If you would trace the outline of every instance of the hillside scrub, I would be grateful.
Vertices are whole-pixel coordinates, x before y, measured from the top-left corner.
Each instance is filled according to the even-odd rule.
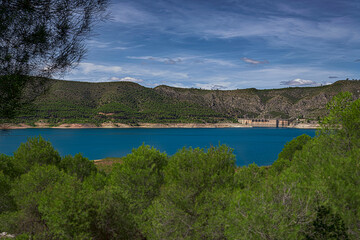
[[[278,119],[289,119],[294,120],[298,118],[305,119],[304,121],[322,118],[326,113],[326,105],[338,92],[347,91],[352,92],[354,100],[360,98],[360,81],[339,81],[330,85],[318,87],[301,87],[259,90],[255,89],[221,90],[188,89],[163,86],[148,88],[135,83],[125,82],[92,83],[57,80],[42,78],[29,77],[26,85],[17,98],[21,103],[16,109],[14,118],[8,114],[0,115],[0,123],[24,123],[35,127],[35,122],[42,122],[54,127],[63,123],[80,123],[85,124],[90,123],[98,126],[107,122],[128,124],[151,123],[213,123],[228,122],[237,123],[239,118]],[[0,102],[10,102],[0,88]]]
[[[305,135],[299,136],[285,145],[277,160],[271,166],[260,167],[255,164],[239,167],[235,167],[235,157],[227,146],[221,145],[207,149],[185,148],[170,156],[144,144],[104,171],[97,169],[92,161],[80,155],[61,157],[49,142],[40,137],[30,139],[19,147],[13,156],[0,155],[0,232],[7,232],[23,238],[44,239],[311,239],[360,239],[360,113],[359,109],[360,100],[353,100],[349,93],[338,94],[328,105],[329,115],[322,120],[322,127],[314,138]]]

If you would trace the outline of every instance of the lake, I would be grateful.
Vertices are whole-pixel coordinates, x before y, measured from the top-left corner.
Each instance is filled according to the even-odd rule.
[[[218,128],[206,129],[202,128],[194,129],[177,128],[171,129],[142,129],[138,128],[124,129],[52,129],[30,129],[0,130],[0,153],[12,155],[22,142],[26,142],[27,138],[40,135],[53,144],[54,148],[58,150],[62,156],[70,154],[73,155],[80,152],[86,157],[92,160],[108,157],[122,157],[129,153],[143,143],[154,147],[171,155],[183,147],[194,147],[206,148],[210,146],[217,146],[220,144],[225,144],[232,148],[236,157],[238,166],[242,166],[250,164],[254,162],[261,166],[272,164],[277,158],[283,147],[287,142],[302,134],[315,135],[315,130],[308,129],[276,128]]]

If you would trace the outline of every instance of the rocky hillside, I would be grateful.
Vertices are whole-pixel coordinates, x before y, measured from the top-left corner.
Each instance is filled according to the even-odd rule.
[[[301,117],[308,118],[316,118],[323,115],[326,111],[326,104],[333,96],[342,91],[348,91],[354,94],[354,98],[360,98],[360,81],[354,81],[339,81],[331,85],[316,87],[296,87],[279,89],[259,90],[253,88],[249,89],[235,90],[228,91],[212,90],[186,89],[163,86],[159,86],[155,88],[156,91],[169,97],[185,101],[195,102],[218,112],[238,117],[276,118],[283,118],[288,119]]]
[[[18,113],[17,119],[10,121],[21,122],[29,122],[43,119],[52,123],[67,122],[88,122],[99,123],[108,121],[128,123],[151,122],[212,122],[235,121],[239,118],[278,118],[287,119],[302,118],[315,119],[324,115],[326,111],[326,104],[333,96],[342,91],[351,91],[356,99],[360,97],[360,81],[339,81],[331,85],[316,87],[301,87],[265,90],[250,89],[228,90],[211,90],[176,88],[162,85],[155,88],[147,88],[135,83],[125,82],[91,83],[44,79],[33,79],[24,90],[23,97],[24,105]],[[2,123],[10,119],[1,119]]]

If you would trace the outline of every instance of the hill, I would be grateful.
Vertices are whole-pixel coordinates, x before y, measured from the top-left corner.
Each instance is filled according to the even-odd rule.
[[[236,122],[238,118],[262,118],[293,119],[297,118],[316,119],[325,114],[327,102],[338,93],[344,91],[352,92],[355,98],[360,98],[360,80],[343,80],[330,85],[315,87],[297,87],[278,89],[259,90],[254,88],[233,90],[212,90],[177,88],[162,85],[154,88],[147,88],[135,83],[127,82],[117,82],[95,83],[68,81],[39,78],[33,78],[26,87],[22,95],[23,106],[18,112],[18,118],[11,120],[2,118],[0,122],[34,122],[41,119],[53,124],[64,123],[100,123],[109,121],[134,124],[139,123],[195,123]]]

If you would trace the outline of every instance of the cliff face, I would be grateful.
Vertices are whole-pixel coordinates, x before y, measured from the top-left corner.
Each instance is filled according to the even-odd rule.
[[[23,99],[27,104],[20,113],[21,119],[29,120],[48,119],[59,123],[64,119],[70,122],[76,121],[80,118],[82,122],[100,122],[111,121],[127,123],[142,122],[209,122],[234,121],[238,118],[274,118],[278,119],[313,118],[322,117],[326,112],[326,104],[337,94],[342,91],[351,91],[356,99],[360,97],[360,81],[339,81],[331,85],[319,87],[289,88],[265,90],[249,89],[224,91],[220,90],[211,90],[176,88],[167,86],[159,86],[155,88],[147,88],[137,84],[128,82],[92,83],[42,79],[34,79],[24,90]]]

